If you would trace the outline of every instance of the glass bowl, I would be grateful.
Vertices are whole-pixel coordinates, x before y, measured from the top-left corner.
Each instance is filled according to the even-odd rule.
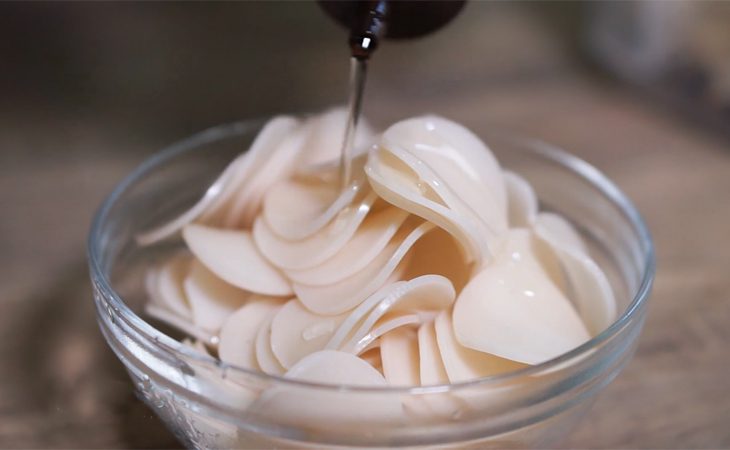
[[[456,384],[407,388],[376,388],[324,385],[287,379],[227,365],[174,339],[172,330],[150,324],[141,314],[146,298],[143,286],[144,271],[155,261],[182,246],[181,238],[150,247],[137,246],[134,234],[167,221],[191,206],[232,158],[247,148],[264,122],[241,122],[212,128],[160,151],[123,180],[105,201],[94,219],[87,247],[98,321],[105,339],[129,372],[138,395],[157,413],[185,446],[197,448],[254,448],[401,447],[474,448],[545,447],[561,440],[590,406],[598,393],[622,370],[632,355],[644,322],[654,271],[654,256],[650,234],[636,209],[621,191],[595,168],[563,151],[539,141],[496,135],[483,136],[504,167],[522,174],[536,188],[542,209],[560,212],[576,226],[589,244],[592,255],[607,274],[617,296],[619,316],[610,327],[575,350],[547,362],[511,373]]]

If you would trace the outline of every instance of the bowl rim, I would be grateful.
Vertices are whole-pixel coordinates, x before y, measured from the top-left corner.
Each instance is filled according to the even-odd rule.
[[[217,125],[194,134],[162,149],[146,159],[119,182],[98,208],[92,221],[87,241],[87,256],[92,280],[116,313],[146,339],[148,344],[171,355],[177,359],[186,358],[207,364],[213,364],[229,374],[238,372],[249,377],[294,387],[334,391],[386,393],[420,395],[441,393],[478,387],[489,384],[497,384],[551,370],[567,361],[587,354],[599,345],[615,336],[632,321],[648,300],[656,270],[654,245],[648,228],[634,204],[608,177],[589,163],[551,144],[530,137],[495,134],[498,139],[506,138],[519,145],[529,146],[531,151],[574,172],[589,182],[619,208],[637,233],[641,244],[643,267],[642,279],[630,303],[615,321],[600,333],[574,349],[542,363],[513,371],[455,383],[410,387],[388,386],[383,387],[328,384],[287,378],[227,363],[198,351],[164,334],[130,309],[112,286],[102,267],[101,242],[105,224],[111,210],[126,190],[147,174],[175,157],[194,150],[203,145],[257,130],[267,119],[252,119]]]

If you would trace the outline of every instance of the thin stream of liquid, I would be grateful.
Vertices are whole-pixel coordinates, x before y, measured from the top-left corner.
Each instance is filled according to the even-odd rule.
[[[367,60],[351,57],[350,69],[348,117],[341,150],[340,167],[340,173],[342,189],[346,189],[352,181],[352,158],[354,142],[358,123],[361,112],[363,93],[366,79],[367,65]]]

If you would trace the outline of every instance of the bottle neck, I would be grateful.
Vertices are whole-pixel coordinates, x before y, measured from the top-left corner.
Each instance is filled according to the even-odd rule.
[[[350,33],[349,43],[353,57],[362,60],[367,60],[377,47],[380,39],[385,34],[386,18],[388,11],[388,2],[385,0],[366,0],[359,3],[357,12]]]

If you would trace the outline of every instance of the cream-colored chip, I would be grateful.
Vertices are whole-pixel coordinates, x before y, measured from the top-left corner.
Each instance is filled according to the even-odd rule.
[[[439,116],[427,115],[404,120],[392,125],[384,132],[382,141],[384,145],[402,148],[417,157],[432,168],[442,174],[443,179],[453,183],[456,191],[463,192],[476,190],[478,194],[491,193],[502,210],[506,207],[506,195],[499,164],[491,151],[475,134],[462,125]]]
[[[320,286],[337,283],[365,268],[370,263],[382,252],[401,226],[408,216],[406,212],[396,208],[391,207],[373,213],[362,224],[346,245],[336,254],[318,266],[300,270],[285,270],[286,275],[294,282],[307,285]]]
[[[429,321],[420,326],[417,333],[418,340],[419,354],[420,380],[422,385],[426,386],[430,385],[445,384],[449,382],[448,376],[443,362],[441,356],[436,337],[435,327],[433,322]]]
[[[301,127],[293,130],[276,145],[270,149],[268,157],[248,178],[235,193],[227,204],[223,216],[223,226],[227,228],[244,228],[249,229],[260,210],[263,198],[270,187],[279,181],[290,176],[295,166],[306,136],[305,130]]]
[[[380,288],[403,260],[411,247],[425,234],[433,229],[433,225],[429,223],[422,223],[414,228],[415,223],[406,222],[379,255],[364,268],[355,274],[335,284],[323,286],[312,286],[294,283],[294,290],[297,296],[308,309],[316,313],[330,315],[339,314],[354,308]]]
[[[389,384],[397,386],[416,386],[420,385],[420,362],[418,343],[417,330],[412,327],[402,327],[385,334],[381,338],[380,351],[384,375]]]
[[[250,233],[246,231],[236,231],[220,229],[194,224],[190,224],[183,229],[183,236],[187,245],[195,256],[214,274],[232,285],[255,293],[274,296],[287,296],[292,294],[292,289],[288,281],[280,271],[274,267],[263,257],[254,244]]]
[[[505,171],[503,174],[506,187],[508,207],[508,220],[510,227],[529,227],[533,225],[536,219],[538,212],[538,199],[531,185],[521,176],[513,172]]]
[[[258,248],[265,257],[278,267],[287,270],[299,270],[314,267],[324,262],[339,252],[353,236],[358,228],[364,221],[377,197],[374,193],[370,193],[360,202],[342,211],[340,215],[317,233],[305,239],[297,241],[286,240],[276,235],[262,217],[255,220],[253,231],[253,237]]]
[[[616,302],[611,285],[605,274],[589,255],[585,244],[576,230],[563,218],[555,214],[541,213],[538,217],[534,228],[536,236],[543,240],[554,252],[561,264],[567,283],[568,294],[575,304],[591,335],[596,335],[608,327],[616,317]]]
[[[281,303],[271,298],[252,296],[247,303],[228,318],[221,329],[218,353],[221,360],[227,363],[250,369],[259,369],[256,354],[256,337],[261,327],[265,326],[272,313],[281,307]]]
[[[215,333],[219,330],[226,318],[245,303],[251,294],[224,281],[215,275],[198,261],[194,260],[191,265],[190,272],[184,282],[184,290],[190,305],[192,313],[192,320],[194,325],[210,332]]]
[[[299,300],[293,299],[283,306],[274,317],[271,327],[271,347],[274,354],[283,367],[290,368],[305,356],[323,349],[335,331],[345,319],[347,315],[327,316],[316,314],[306,309]]]
[[[259,133],[248,151],[232,161],[218,178],[208,188],[202,198],[188,210],[173,220],[155,229],[139,234],[136,240],[142,245],[149,245],[166,238],[178,232],[187,224],[197,221],[211,225],[219,225],[222,216],[226,211],[232,198],[239,192],[242,186],[255,171],[266,161],[273,149],[277,146],[291,133],[297,128],[298,121],[292,117],[284,116],[277,116],[268,121]]]
[[[400,284],[378,303],[353,334],[348,343],[343,346],[344,349],[355,349],[362,340],[371,333],[377,322],[387,314],[411,312],[420,313],[418,312],[438,311],[450,307],[454,300],[455,294],[453,286],[449,280],[439,275],[426,275]]]
[[[436,198],[439,204],[443,204],[456,214],[460,218],[476,229],[482,239],[480,243],[485,245],[483,256],[490,260],[493,254],[497,251],[502,236],[508,227],[506,209],[493,198],[489,191],[464,177],[443,168],[449,166],[448,160],[441,161],[442,165],[432,167],[412,154],[397,147],[381,147],[380,152],[386,161],[390,158],[394,158],[407,166],[417,178],[417,184],[422,192]]]
[[[183,283],[189,272],[192,258],[186,251],[175,255],[159,267],[148,272],[146,283],[147,290],[152,302],[160,308],[167,310],[184,319],[189,322],[192,317],[191,308],[183,288]]]
[[[588,249],[583,239],[578,232],[569,221],[559,214],[548,212],[541,212],[536,217],[534,225],[534,230],[537,236],[547,241],[549,241],[569,251],[585,255],[589,255]]]
[[[450,233],[461,245],[468,262],[476,261],[477,265],[481,265],[483,261],[488,259],[489,249],[486,238],[473,219],[461,216],[442,203],[439,198],[426,183],[422,183],[409,167],[386,152],[371,152],[365,169],[369,182],[376,193],[387,202],[413,214],[419,216]]]
[[[383,286],[352,310],[331,338],[325,348],[332,350],[339,350],[345,342],[348,337],[352,335],[356,326],[361,323],[370,311],[384,299],[399,289],[406,282],[398,280],[398,276],[397,270]]]
[[[279,423],[294,424],[316,430],[323,430],[329,427],[354,427],[364,421],[375,426],[397,423],[402,418],[402,404],[396,396],[370,392],[347,392],[329,389],[314,389],[309,386],[299,386],[282,384],[265,391],[253,406],[259,415],[276,419]],[[344,385],[378,387],[387,385],[383,375],[375,368],[359,357],[348,353],[330,350],[324,350],[310,354],[302,359],[283,376],[302,381],[340,386]]]
[[[281,238],[287,240],[302,240],[321,230],[331,221],[346,207],[352,203],[356,196],[363,188],[361,183],[352,184],[349,188],[341,190],[337,184],[308,181],[291,181],[287,180],[278,183],[271,188],[264,198],[262,215],[272,232]]]
[[[521,229],[510,231],[505,247],[494,263],[485,268],[468,283],[456,300],[453,315],[454,332],[459,343],[469,348],[526,364],[538,364],[558,356],[577,347],[589,339],[588,331],[570,302],[553,282],[540,265],[532,249],[530,231]]]
[[[435,331],[440,354],[450,382],[455,383],[516,370],[526,367],[526,365],[462,346],[456,339],[453,330],[451,314],[451,310],[444,310],[437,317],[435,321]]]
[[[374,345],[377,340],[388,333],[402,327],[417,326],[423,323],[426,316],[419,314],[404,314],[401,312],[386,316],[379,320],[367,334],[357,341],[352,343],[352,346],[343,348],[343,351],[359,355]]]
[[[271,324],[276,313],[272,313],[263,325],[260,327],[255,340],[255,346],[256,358],[258,365],[263,372],[274,375],[282,375],[286,370],[280,363],[274,354],[271,347]]]

